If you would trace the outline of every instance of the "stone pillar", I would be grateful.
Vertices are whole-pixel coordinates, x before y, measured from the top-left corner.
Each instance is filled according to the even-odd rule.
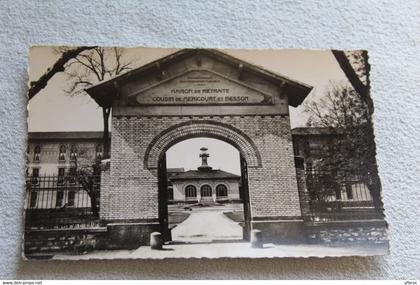
[[[150,243],[151,249],[157,250],[161,250],[163,245],[163,243],[162,234],[159,232],[154,232],[150,234]]]
[[[262,232],[259,230],[252,230],[251,233],[251,246],[254,248],[263,248],[263,241]]]
[[[289,117],[287,116],[277,116],[273,117],[268,117],[254,118],[252,124],[253,128],[258,129],[258,133],[251,137],[258,148],[260,152],[262,163],[261,167],[255,168],[248,167],[248,179],[252,219],[251,220],[251,228],[261,230],[264,234],[264,241],[269,242],[285,244],[300,243],[304,234],[304,223],[302,217],[295,166],[292,137],[291,135]]]
[[[201,200],[201,191],[199,187],[199,185],[197,185],[197,201],[200,202]]]

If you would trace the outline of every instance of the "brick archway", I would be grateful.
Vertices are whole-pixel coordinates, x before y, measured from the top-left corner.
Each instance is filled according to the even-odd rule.
[[[159,134],[153,139],[146,150],[144,158],[144,165],[145,169],[157,169],[159,160],[170,147],[179,142],[187,139],[199,137],[206,137],[219,139],[234,146],[246,160],[249,168],[258,168],[262,167],[261,156],[256,146],[250,138],[240,130],[237,129],[231,126],[220,122],[208,120],[193,120],[172,126]]]

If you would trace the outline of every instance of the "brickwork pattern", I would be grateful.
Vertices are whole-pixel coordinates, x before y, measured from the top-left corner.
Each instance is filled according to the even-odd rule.
[[[107,193],[102,193],[111,203],[101,205],[101,217],[108,220],[129,219],[158,219],[158,180],[155,167],[159,158],[173,144],[192,137],[206,137],[217,138],[232,144],[242,153],[247,160],[248,166],[248,176],[251,210],[251,217],[258,217],[301,216],[300,206],[297,185],[289,117],[280,116],[243,116],[181,117],[113,117],[112,123],[111,172],[111,183]],[[163,140],[156,138],[170,127],[174,128]],[[184,123],[187,127],[172,127]]]
[[[205,120],[192,120],[172,126],[155,137],[146,151],[144,164],[146,168],[157,168],[157,162],[159,161],[159,157],[172,145],[187,138],[207,136],[220,139],[229,143],[236,147],[240,152],[242,156],[246,158],[249,167],[261,167],[261,158],[258,149],[249,137],[240,130],[231,125],[222,123],[217,121]]]
[[[105,162],[107,163],[102,163],[101,166],[101,185],[100,206],[100,211],[99,213],[100,219],[105,219],[108,217],[107,216],[103,214],[107,213],[101,209],[109,209],[110,208],[112,203],[113,203],[112,196],[112,192],[110,188],[111,184],[110,169],[110,161]]]

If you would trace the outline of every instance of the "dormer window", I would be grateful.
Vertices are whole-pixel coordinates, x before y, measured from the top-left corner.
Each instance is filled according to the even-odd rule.
[[[77,157],[77,149],[76,145],[72,145],[70,149],[70,160],[72,161],[76,161]]]
[[[65,145],[61,145],[59,149],[59,161],[65,161],[66,150],[66,146]]]
[[[38,144],[36,147],[35,145],[34,154],[34,161],[39,162],[40,160],[41,147]]]

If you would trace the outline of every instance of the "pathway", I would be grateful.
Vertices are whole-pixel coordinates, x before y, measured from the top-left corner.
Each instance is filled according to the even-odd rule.
[[[184,221],[172,230],[172,238],[175,243],[179,242],[196,243],[203,243],[239,240],[242,240],[242,227],[237,223],[226,217],[223,213],[227,209],[224,207],[216,208],[194,208],[189,217]]]

